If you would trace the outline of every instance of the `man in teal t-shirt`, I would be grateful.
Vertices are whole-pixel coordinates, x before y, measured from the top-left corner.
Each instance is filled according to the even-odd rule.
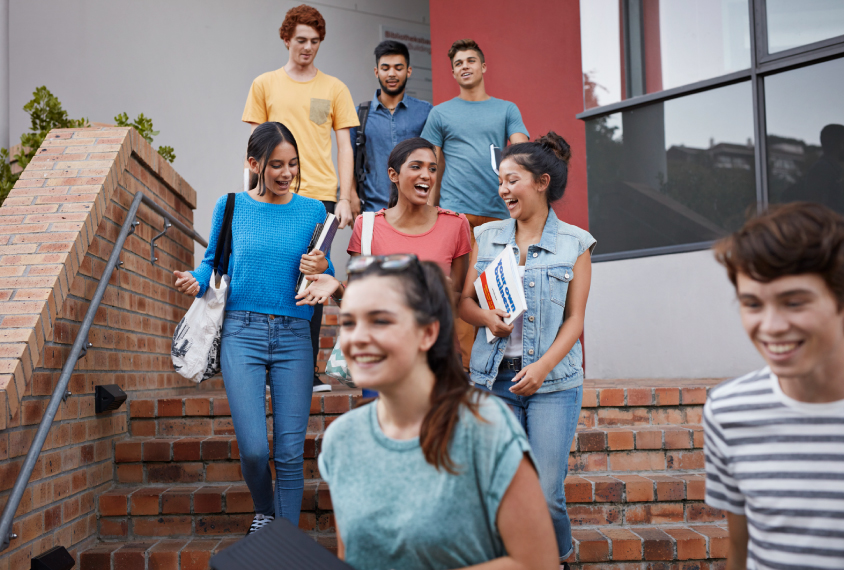
[[[454,77],[460,88],[459,96],[434,107],[429,114],[421,136],[433,144],[439,165],[439,177],[430,193],[428,203],[466,215],[470,225],[470,241],[474,248],[474,228],[487,222],[509,218],[509,213],[498,193],[498,176],[493,167],[491,147],[503,149],[509,140],[511,144],[529,141],[529,136],[518,108],[514,103],[491,97],[485,91],[483,74],[487,71],[484,56],[477,43],[469,38],[454,42],[448,52]],[[455,322],[464,368],[468,369],[475,329],[456,317]]]
[[[460,88],[460,95],[435,107],[430,113],[421,136],[435,145],[441,173],[439,184],[435,185],[428,203],[466,215],[473,227],[490,220],[473,220],[474,217],[505,219],[509,217],[508,210],[498,194],[498,177],[492,166],[491,146],[503,149],[507,143],[527,142],[530,137],[515,103],[491,97],[485,91],[483,75],[486,70],[483,53],[473,40],[465,39],[454,42],[448,53],[451,62],[453,75]]]

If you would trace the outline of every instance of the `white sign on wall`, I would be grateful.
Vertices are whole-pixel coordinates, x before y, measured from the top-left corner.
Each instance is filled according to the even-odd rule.
[[[412,69],[412,74],[408,81],[406,89],[407,94],[418,99],[433,103],[431,60],[431,49],[430,34],[426,32],[414,32],[381,25],[380,41],[389,40],[399,41],[407,45],[410,55],[410,62]]]

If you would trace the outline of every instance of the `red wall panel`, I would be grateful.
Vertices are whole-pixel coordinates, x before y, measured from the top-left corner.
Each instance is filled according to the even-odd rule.
[[[565,197],[553,206],[560,219],[588,230],[585,140],[584,124],[574,116],[583,110],[579,9],[579,0],[525,0],[517,2],[502,0],[430,0],[433,82],[434,101],[439,103],[459,95],[459,89],[451,74],[447,52],[453,41],[463,38],[473,38],[484,52],[488,69],[484,80],[489,95],[517,103],[532,139],[553,130],[564,137],[572,147],[569,182]]]

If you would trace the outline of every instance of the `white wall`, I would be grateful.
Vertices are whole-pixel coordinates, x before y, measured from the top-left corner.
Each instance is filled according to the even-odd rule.
[[[125,110],[133,119],[139,112],[154,119],[154,129],[162,131],[153,144],[174,146],[177,156],[174,167],[198,192],[195,229],[208,238],[212,208],[218,197],[242,187],[242,165],[249,129],[240,119],[251,81],[261,73],[281,67],[287,62],[287,52],[277,33],[287,10],[299,4],[302,0],[145,0],[141,2],[126,0],[10,0],[10,137],[14,142],[29,127],[28,116],[21,110],[37,86],[47,85],[74,119],[83,116],[93,121],[112,122],[114,116]],[[427,0],[327,0],[308,3],[318,8],[326,20],[327,36],[316,59],[317,68],[346,82],[356,102],[370,99],[375,88],[373,50],[379,41],[381,24],[418,32],[429,32]],[[343,253],[350,233],[338,236],[333,254]]]
[[[585,325],[586,373],[588,378],[606,379],[619,378],[726,377],[737,376],[763,366],[763,362],[745,334],[739,319],[735,292],[722,267],[715,261],[711,251],[696,252],[619,261],[595,263]]]

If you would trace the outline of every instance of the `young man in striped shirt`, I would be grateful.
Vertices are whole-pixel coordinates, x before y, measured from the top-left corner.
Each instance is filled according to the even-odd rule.
[[[737,292],[744,329],[769,366],[758,371],[724,383],[712,390],[704,409],[707,504],[727,511],[730,539],[727,570],[844,569],[844,218],[820,204],[795,203],[775,208],[746,223],[743,228],[715,246],[717,260],[725,266]]]

